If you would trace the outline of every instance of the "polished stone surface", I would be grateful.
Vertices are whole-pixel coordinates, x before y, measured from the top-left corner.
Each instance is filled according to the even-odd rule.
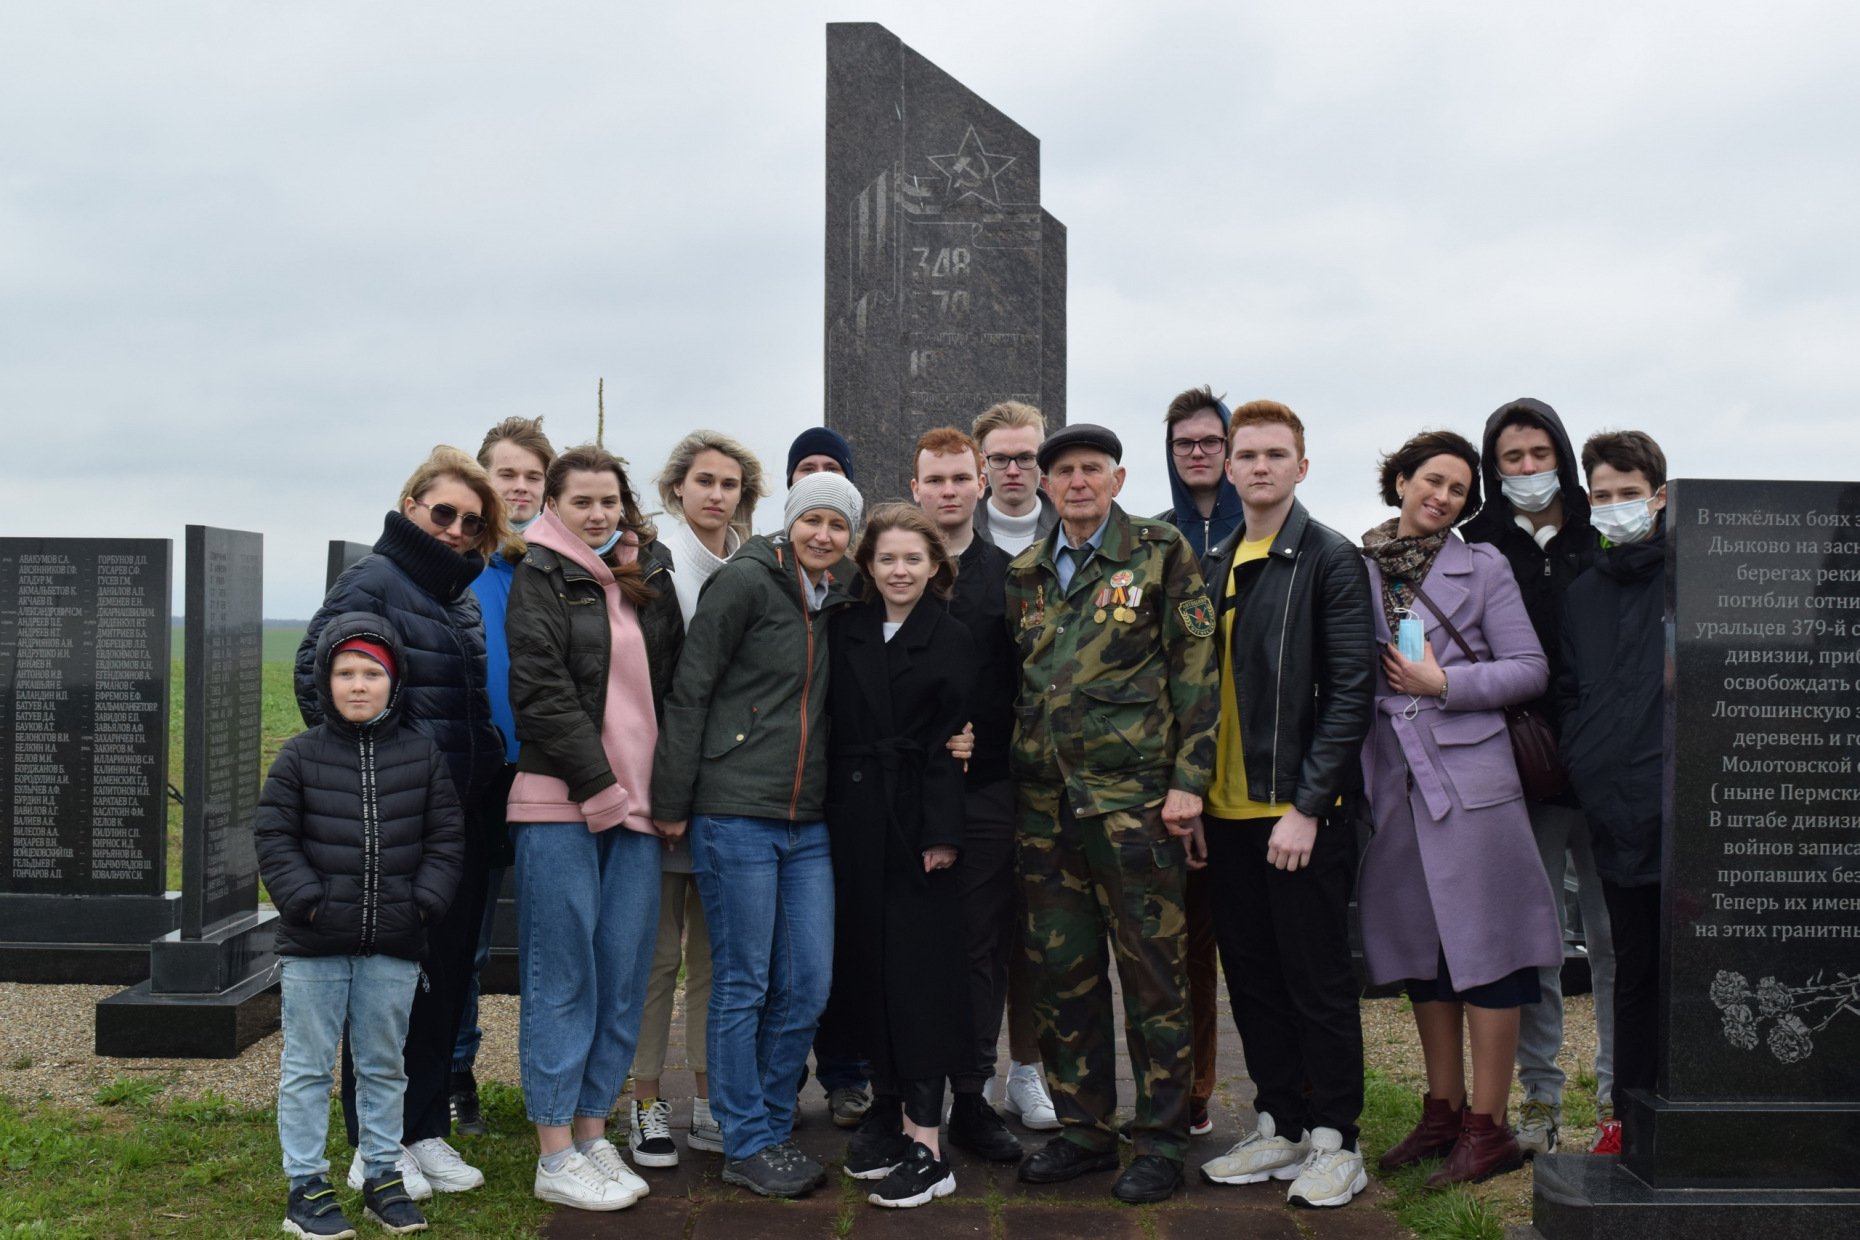
[[[1544,1240],[1850,1240],[1860,1233],[1860,1191],[1771,1191],[1748,1189],[1733,1192],[1651,1188],[1633,1176],[1614,1157],[1583,1155],[1538,1155],[1534,1171],[1534,1226]]]
[[[217,995],[153,995],[145,981],[98,1002],[96,1010],[96,1054],[106,1056],[132,1058],[236,1058],[247,1046],[279,1027],[280,993],[275,967],[251,978],[232,989]]]
[[[882,27],[868,22],[827,24],[826,346],[825,423],[845,435],[852,447],[860,486],[867,499],[908,498],[912,446],[923,431],[946,424],[964,429],[991,403],[1013,399],[1039,406],[1053,427],[1065,424],[1065,228],[1041,205],[1039,139]]]
[[[269,970],[277,961],[275,949],[277,914],[271,909],[249,912],[210,931],[198,939],[186,939],[179,929],[150,944],[150,987],[155,994],[214,994],[230,989],[254,975]]]
[[[370,544],[341,540],[329,540],[326,567],[326,592],[332,587],[341,573],[373,551]]]

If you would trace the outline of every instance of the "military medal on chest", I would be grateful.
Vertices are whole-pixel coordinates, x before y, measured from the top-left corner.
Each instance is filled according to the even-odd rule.
[[[1141,598],[1142,589],[1133,585],[1135,576],[1130,570],[1119,570],[1110,577],[1110,585],[1100,591],[1097,599],[1098,609],[1094,618],[1102,624],[1106,617],[1106,607],[1112,607],[1111,616],[1121,623],[1129,623],[1135,620],[1134,608]]]
[[[1021,628],[1023,632],[1044,626],[1045,622],[1044,605],[1044,589],[1043,585],[1036,588],[1036,596],[1031,604],[1023,600],[1022,607]]]

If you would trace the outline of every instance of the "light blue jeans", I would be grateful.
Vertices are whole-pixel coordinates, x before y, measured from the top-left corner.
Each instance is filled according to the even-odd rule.
[[[597,834],[578,823],[514,823],[521,1001],[519,1037],[520,1074],[527,1116],[533,1124],[568,1127],[576,1116],[606,1118],[619,1096],[636,1048],[659,916],[661,841],[620,825]]]
[[[1528,808],[1532,829],[1557,902],[1560,925],[1566,919],[1564,887],[1569,857],[1573,858],[1578,882],[1578,898],[1592,980],[1597,1031],[1597,1050],[1593,1066],[1597,1082],[1597,1103],[1612,1101],[1613,1071],[1615,958],[1607,909],[1593,855],[1589,826],[1582,810],[1530,801]],[[1564,1008],[1559,968],[1539,968],[1541,1002],[1522,1007],[1517,1058],[1520,1082],[1527,1098],[1561,1106],[1567,1076],[1556,1060],[1564,1041]]]
[[[712,943],[712,985],[706,1050],[712,1113],[723,1130],[726,1158],[739,1161],[787,1139],[792,1132],[798,1080],[829,994],[833,952],[834,894],[829,838],[825,823],[698,815],[690,823],[694,869]]]
[[[329,1171],[326,1152],[333,1073],[346,1023],[355,1071],[361,1157],[368,1177],[389,1175],[400,1155],[406,1077],[403,1054],[419,967],[417,962],[384,955],[358,956],[281,956],[281,1016],[284,1040],[280,1071],[277,1117],[284,1170],[294,1186]]]

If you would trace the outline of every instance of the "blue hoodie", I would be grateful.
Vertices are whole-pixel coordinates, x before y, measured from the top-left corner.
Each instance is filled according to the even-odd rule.
[[[470,588],[477,597],[483,621],[487,659],[487,689],[490,700],[492,721],[500,731],[506,747],[507,762],[516,763],[520,747],[515,735],[514,714],[509,695],[510,660],[506,635],[506,616],[514,569],[499,552],[493,554]]]
[[[1165,460],[1171,487],[1173,509],[1158,515],[1156,519],[1168,522],[1182,532],[1198,559],[1203,560],[1235,530],[1244,524],[1244,508],[1240,496],[1223,471],[1219,482],[1215,505],[1211,515],[1204,518],[1192,494],[1182,481],[1176,468],[1170,444],[1174,428],[1165,427]],[[1230,423],[1231,411],[1223,402],[1216,401],[1214,407],[1225,427]]]

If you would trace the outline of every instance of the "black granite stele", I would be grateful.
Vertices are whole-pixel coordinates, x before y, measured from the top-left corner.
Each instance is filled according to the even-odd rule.
[[[231,1057],[275,1026],[275,912],[258,910],[258,875],[253,834],[261,776],[263,539],[260,534],[189,525],[186,530],[184,769],[182,925],[149,943],[149,979],[97,1005],[97,1054],[124,1057]]]
[[[326,593],[333,587],[338,577],[348,568],[372,552],[372,545],[342,540],[330,540],[326,568]]]
[[[1673,627],[1669,640],[1660,1015],[1661,1051],[1656,1089],[1618,1092],[1624,1150],[1618,1161],[1569,1156],[1537,1164],[1536,1227],[1549,1240],[1610,1236],[1758,1237],[1860,1235],[1860,766],[1860,483],[1679,480],[1669,484],[1667,601]]]
[[[825,422],[850,442],[866,501],[908,497],[912,447],[924,430],[947,425],[966,430],[985,408],[1003,400],[1038,405],[1055,429],[1066,421],[1066,231],[1040,204],[1039,140],[881,26],[869,23],[830,23],[827,27],[827,118]]]
[[[165,888],[172,545],[167,539],[0,539],[0,981],[127,983],[148,975],[147,941],[178,925],[180,900]]]

